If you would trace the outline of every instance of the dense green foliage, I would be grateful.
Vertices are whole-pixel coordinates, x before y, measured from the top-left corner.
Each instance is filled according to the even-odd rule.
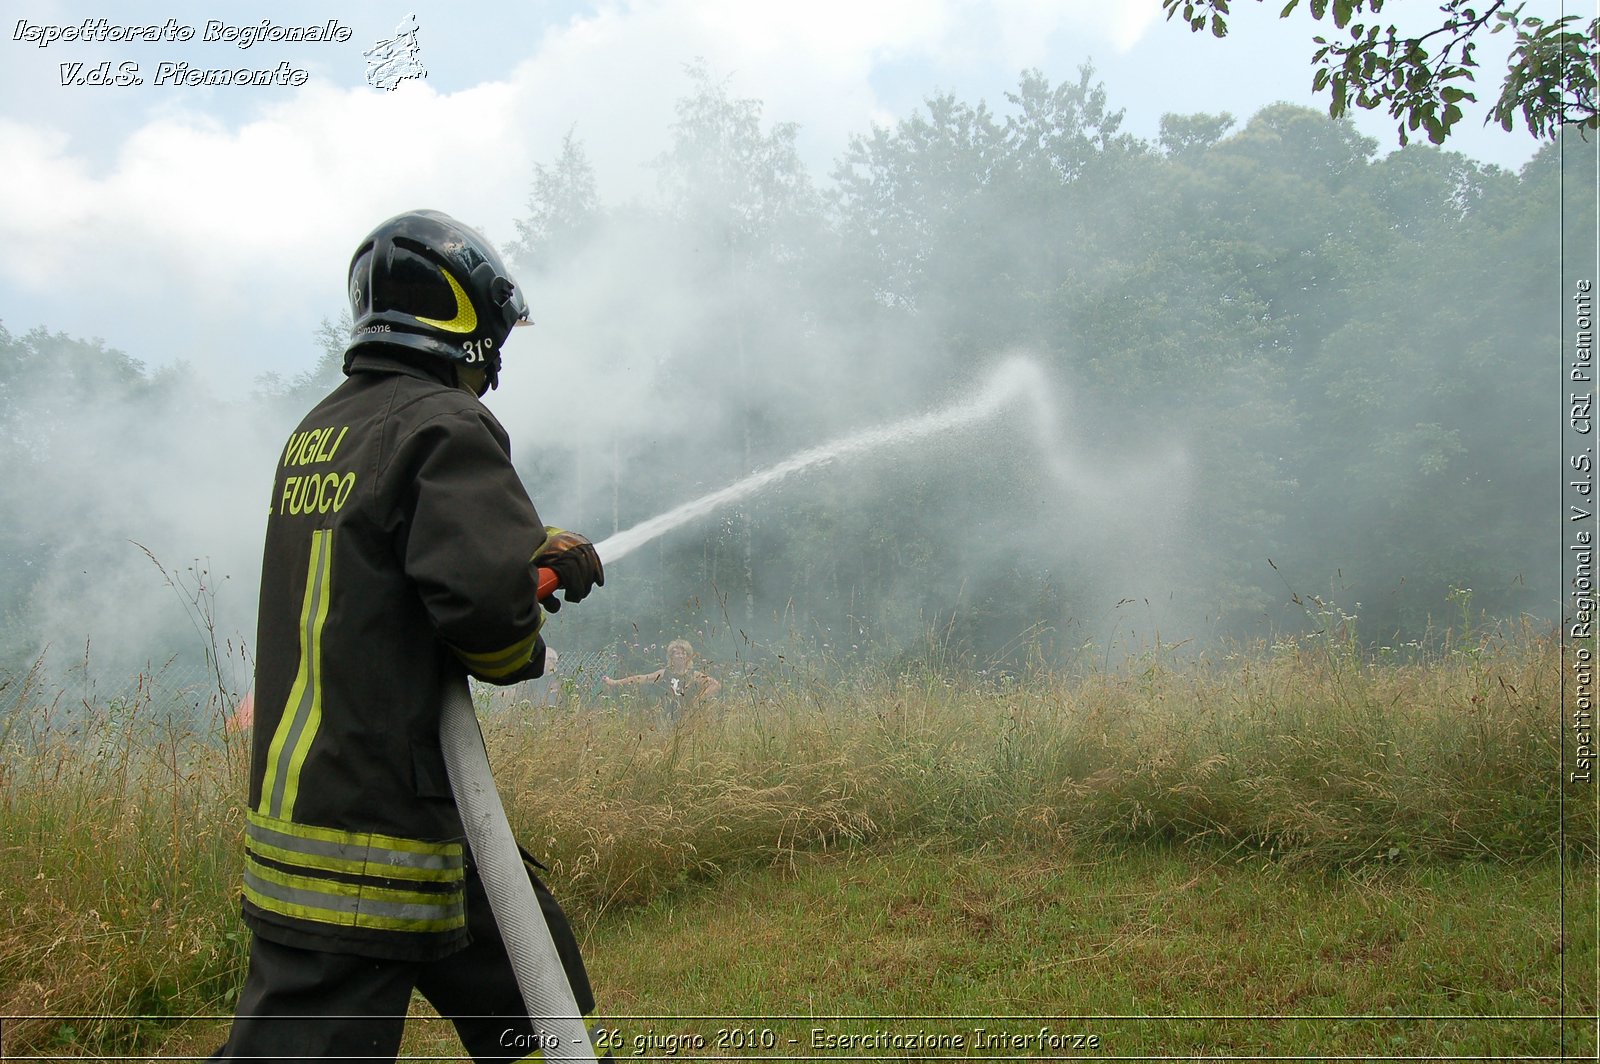
[[[590,382],[576,413],[496,408],[512,432],[528,488],[547,519],[601,537],[833,437],[923,411],[977,385],[1007,353],[1024,351],[1056,382],[1053,455],[1021,407],[985,427],[823,469],[674,532],[615,566],[607,591],[561,618],[563,650],[700,635],[723,662],[794,634],[838,657],[894,655],[933,627],[986,661],[1123,644],[1249,635],[1358,616],[1363,640],[1394,647],[1478,616],[1554,618],[1560,602],[1558,564],[1549,534],[1554,476],[1543,453],[1558,424],[1560,184],[1594,185],[1594,151],[1550,142],[1517,174],[1418,144],[1384,155],[1345,121],[1282,104],[1237,123],[1231,115],[1168,115],[1154,144],[1131,136],[1089,68],[1061,83],[1029,71],[999,107],[935,95],[913,114],[855,138],[825,182],[804,169],[795,126],[764,122],[761,107],[697,67],[657,169],[662,194],[652,203],[604,204],[577,135],[533,175],[526,215],[509,241],[540,323],[506,377],[557,381],[554,366]],[[23,492],[44,483],[50,436],[95,396],[133,410],[156,410],[177,385],[102,346],[39,332],[0,336],[0,443],[9,451],[3,580],[8,655],[30,654],[39,577],[60,551]],[[293,381],[268,381],[230,417],[276,425],[338,377],[337,330],[328,332],[320,367]],[[1046,469],[1053,456],[1112,486],[1065,490]],[[48,373],[56,405],[15,402],[24,381]],[[1592,202],[1564,223],[1593,231]]]
[[[647,214],[591,208],[587,241],[556,256],[544,279],[591,269],[595,256],[688,266],[654,273],[649,287],[694,301],[699,314],[687,328],[668,313],[621,332],[609,319],[642,302],[625,282],[608,290],[587,358],[645,346],[660,365],[657,409],[700,416],[652,421],[590,447],[589,473],[617,481],[621,527],[850,428],[929,407],[1018,347],[1033,353],[1061,381],[1069,402],[1061,415],[1077,461],[1113,475],[1155,471],[1160,483],[1113,498],[1062,497],[1020,412],[1013,427],[805,480],[706,526],[672,534],[629,574],[632,602],[604,595],[577,620],[597,636],[639,625],[645,641],[706,622],[748,632],[777,616],[806,632],[888,640],[935,621],[981,654],[999,653],[1021,634],[1078,645],[1114,638],[1118,600],[1149,599],[1150,624],[1179,639],[1303,623],[1286,605],[1298,595],[1332,596],[1376,642],[1417,640],[1463,597],[1492,616],[1553,615],[1559,596],[1542,451],[1556,424],[1553,372],[1563,146],[1552,143],[1517,175],[1426,146],[1383,155],[1347,124],[1287,104],[1268,108],[1235,131],[1231,116],[1169,116],[1157,145],[1120,133],[1120,118],[1088,70],[1064,84],[1026,73],[1003,113],[940,95],[897,124],[857,138],[820,192],[797,171],[791,128],[758,124],[759,106],[706,79],[685,107],[666,169],[667,206]],[[1566,180],[1592,183],[1592,154],[1569,153]],[[568,467],[546,451],[536,487]],[[665,629],[642,624],[641,583]],[[542,205],[560,203],[558,189],[540,188]]]

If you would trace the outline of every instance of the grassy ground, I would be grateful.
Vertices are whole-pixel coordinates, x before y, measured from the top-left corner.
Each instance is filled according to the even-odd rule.
[[[979,853],[898,847],[799,857],[780,866],[754,869],[605,918],[587,930],[586,955],[618,1057],[863,1056],[869,1050],[838,1043],[850,1034],[884,1040],[932,1034],[964,1040],[946,1053],[874,1045],[869,1051],[898,1060],[940,1055],[1085,1056],[1156,1055],[1490,1057],[1594,1055],[1594,1023],[1551,1018],[1594,998],[1593,970],[1569,970],[1563,987],[1562,952],[1593,958],[1593,905],[1569,894],[1569,924],[1588,937],[1563,942],[1559,867],[1549,862],[1515,868],[1477,864],[1336,876],[1204,851],[1129,852],[1088,860],[993,848]],[[421,1059],[452,1059],[461,1051],[447,1025],[418,1003],[406,1050]],[[216,1044],[226,1025],[213,1023],[174,1032],[163,1052],[180,1054]]]
[[[885,1043],[920,1029],[973,1038],[967,1021],[834,1019],[883,1015],[1004,1017],[1014,1056],[1089,1050],[1037,1039],[1038,1013],[1057,1031],[1100,1038],[1096,1054],[1547,1055],[1594,1045],[1592,1021],[1563,1027],[1545,1016],[1594,1013],[1595,792],[1564,783],[1560,649],[1546,639],[1481,639],[1409,661],[1371,660],[1325,637],[1181,664],[1154,654],[1118,668],[979,681],[938,658],[890,673],[827,677],[779,668],[727,687],[717,708],[674,728],[603,703],[491,715],[484,728],[518,835],[552,867],[551,883],[587,934],[594,976],[628,1053],[634,1037],[715,1032],[717,1023],[621,1018],[706,1013],[743,1021],[768,1054],[929,1056]],[[246,742],[215,727],[176,727],[155,693],[69,712],[39,706],[25,684],[0,689],[14,707],[0,722],[0,1010],[6,1053],[200,1052],[214,1047],[226,1024],[68,1020],[73,1015],[176,1017],[230,1012],[245,957],[237,901]],[[450,1055],[452,1038],[418,1023],[411,1049]],[[852,1032],[886,1044],[837,1044]]]

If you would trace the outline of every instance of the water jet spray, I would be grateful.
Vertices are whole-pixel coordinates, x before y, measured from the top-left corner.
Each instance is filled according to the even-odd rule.
[[[1031,399],[1036,425],[1053,474],[1070,490],[1092,490],[1100,486],[1097,479],[1091,479],[1061,459],[1062,449],[1054,428],[1054,410],[1049,402],[1048,379],[1036,362],[1016,356],[1001,364],[978,394],[952,403],[931,412],[859,432],[801,452],[773,466],[616,533],[594,545],[603,562],[614,562],[666,533],[729,503],[748,497],[791,476],[831,461],[890,445],[908,443],[941,432],[963,428],[993,417],[1017,397]],[[541,599],[553,594],[559,586],[554,572],[538,569],[538,594]]]

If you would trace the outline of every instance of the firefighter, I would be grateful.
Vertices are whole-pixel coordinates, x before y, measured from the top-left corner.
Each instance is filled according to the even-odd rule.
[[[439,741],[444,689],[466,674],[499,686],[539,677],[547,664],[541,625],[557,599],[537,600],[534,566],[556,570],[567,602],[578,603],[605,580],[599,557],[587,538],[543,525],[510,461],[508,436],[480,398],[498,382],[503,344],[527,315],[527,304],[495,250],[476,232],[439,212],[418,210],[386,220],[358,245],[347,274],[353,326],[342,382],[304,418],[279,455],[271,496],[262,573],[242,910],[252,936],[248,969],[227,1043],[212,1060],[328,1058],[394,1061],[414,987],[453,1022],[467,1050],[477,1061],[525,1059],[538,1044],[468,850]],[[560,907],[529,871],[582,1013],[595,1005],[574,937]]]
[[[720,682],[708,674],[694,669],[695,652],[690,641],[681,638],[672,640],[666,647],[666,667],[651,672],[614,679],[609,676],[602,676],[603,684],[609,689],[627,686],[641,685],[656,697],[669,719],[677,721],[685,707],[692,708],[715,696],[721,689]]]

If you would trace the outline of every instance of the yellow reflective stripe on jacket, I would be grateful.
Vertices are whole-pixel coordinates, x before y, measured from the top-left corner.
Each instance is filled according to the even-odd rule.
[[[299,621],[300,657],[298,672],[269,749],[259,808],[261,812],[282,820],[291,817],[298,791],[299,774],[321,721],[321,638],[331,597],[332,529],[313,531],[303,603]]]
[[[433,843],[363,832],[354,833],[278,820],[251,811],[247,812],[246,843],[248,852],[283,866],[292,867],[314,874],[321,872],[435,883],[460,883],[465,865],[460,843]]]
[[[437,932],[454,930],[465,926],[464,890],[441,893],[418,892],[292,874],[266,865],[247,855],[244,883],[246,899],[266,912],[318,923],[358,928],[410,932]]]
[[[472,653],[454,647],[450,648],[473,674],[485,678],[499,678],[510,675],[527,666],[531,659],[539,634],[537,630],[503,650],[484,653]]]

